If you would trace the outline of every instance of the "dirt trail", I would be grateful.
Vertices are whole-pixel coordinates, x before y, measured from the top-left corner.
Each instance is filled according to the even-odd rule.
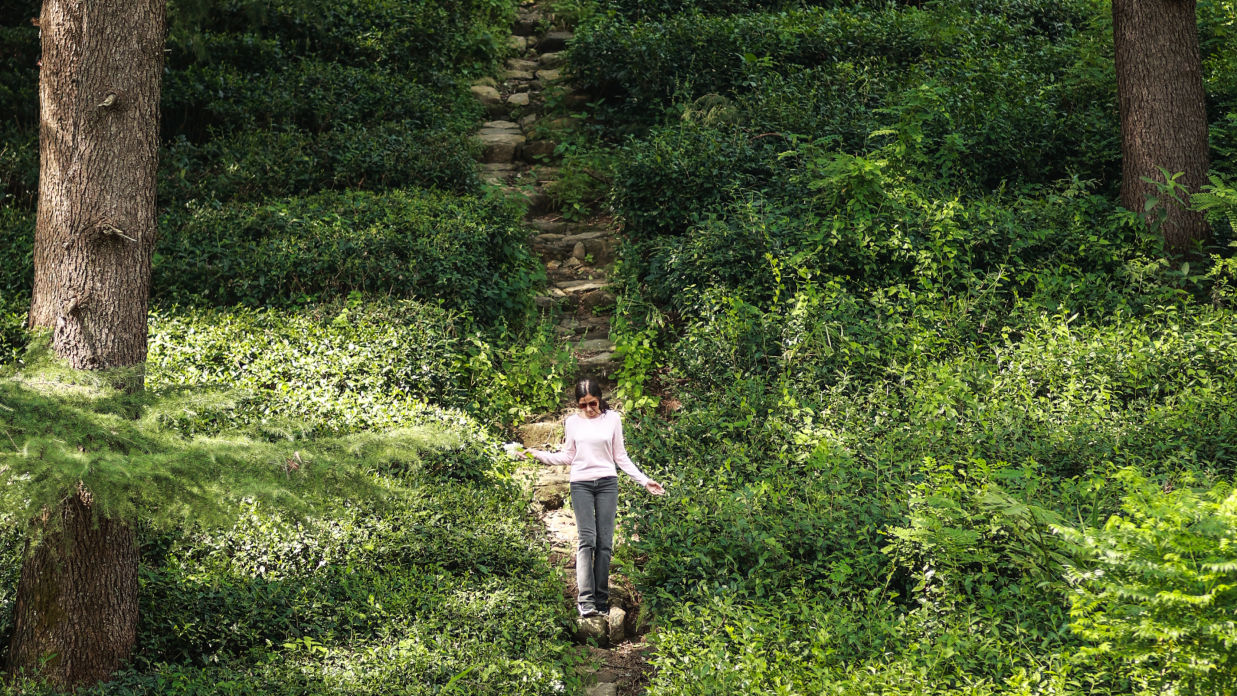
[[[608,287],[609,272],[618,244],[618,229],[606,217],[576,222],[565,221],[551,192],[558,173],[555,138],[575,126],[589,97],[572,91],[564,79],[564,63],[561,52],[572,39],[571,27],[553,15],[545,2],[522,2],[509,41],[517,57],[509,59],[500,76],[480,80],[470,88],[488,113],[475,137],[482,146],[481,169],[486,180],[528,200],[527,223],[532,247],[544,263],[550,283],[546,294],[536,299],[542,311],[556,318],[557,332],[578,360],[580,373],[606,378],[618,367],[608,330],[615,299]],[[638,596],[630,581],[615,573],[611,579],[611,609],[609,617],[592,617],[576,622],[575,638],[598,664],[586,676],[588,696],[632,696],[643,693],[651,675]],[[533,513],[543,522],[553,564],[564,570],[564,600],[574,607],[576,590],[574,581],[576,529],[572,512],[564,506],[570,501],[567,467],[543,467],[529,483],[533,490]],[[520,427],[523,444],[540,449],[555,448],[562,443],[562,414]],[[552,115],[547,103],[565,106],[572,116]],[[615,546],[622,543],[621,519]]]

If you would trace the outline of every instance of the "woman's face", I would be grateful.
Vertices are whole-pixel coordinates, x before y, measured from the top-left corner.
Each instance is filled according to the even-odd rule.
[[[584,417],[589,418],[594,418],[600,415],[600,400],[594,396],[587,394],[580,398],[577,403]]]

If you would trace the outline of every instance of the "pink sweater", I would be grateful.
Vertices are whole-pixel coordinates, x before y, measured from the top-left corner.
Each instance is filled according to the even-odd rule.
[[[621,418],[617,412],[609,410],[592,419],[576,414],[567,417],[565,424],[565,441],[562,450],[556,453],[537,450],[529,450],[532,455],[544,464],[555,465],[571,464],[570,481],[590,481],[609,476],[616,476],[616,465],[633,478],[642,486],[650,480],[629,458],[625,449]]]

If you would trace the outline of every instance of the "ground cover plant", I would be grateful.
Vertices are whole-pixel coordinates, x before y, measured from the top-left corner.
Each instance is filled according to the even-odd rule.
[[[1221,66],[1232,61],[1232,7],[1225,3],[1198,4],[1217,178],[1193,203],[1209,212],[1215,241],[1195,258],[1169,260],[1155,231],[1116,204],[1119,154],[1108,8],[1100,3],[625,3],[575,3],[584,25],[570,55],[576,78],[602,97],[593,144],[613,177],[610,204],[625,224],[619,387],[645,408],[631,428],[631,446],[668,486],[667,501],[625,500],[640,537],[621,554],[658,617],[655,694],[838,694],[1228,693],[1234,669],[1224,658],[1232,617],[1226,498],[1234,473],[1233,306],[1228,296],[1233,234],[1228,136],[1237,99]]]

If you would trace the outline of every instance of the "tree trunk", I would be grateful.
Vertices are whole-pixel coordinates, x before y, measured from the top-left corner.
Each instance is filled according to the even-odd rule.
[[[35,275],[30,316],[31,326],[52,328],[54,351],[76,369],[130,368],[113,373],[124,389],[141,390],[147,346],[147,311],[155,234],[155,198],[159,103],[165,36],[165,0],[44,0],[40,21],[42,44],[40,87],[40,180],[34,250]],[[129,525],[94,514],[88,490],[66,492],[69,498],[47,516],[40,545],[26,557],[19,582],[8,671],[39,675],[59,688],[73,688],[105,679],[127,659],[135,642],[138,614],[137,547]]]
[[[44,522],[46,534],[35,551],[25,560],[18,586],[14,626],[10,649],[10,672],[38,675],[58,688],[66,689],[104,680],[127,659],[136,639],[138,587],[138,549],[132,530],[125,525],[92,515],[89,493],[78,492],[60,507],[57,518]]]
[[[1178,182],[1193,194],[1206,182],[1209,152],[1207,123],[1195,7],[1195,0],[1113,0],[1114,43],[1123,154],[1122,205],[1141,213],[1148,195],[1157,195],[1155,186],[1142,181],[1142,177],[1163,181],[1160,166],[1172,174],[1183,172]],[[1168,248],[1182,254],[1209,236],[1209,229],[1202,215],[1168,200],[1162,230]]]
[[[52,328],[54,350],[74,368],[92,370],[145,364],[151,260],[155,241],[155,193],[159,105],[165,31],[165,0],[45,0],[40,19],[42,37],[40,159],[39,195],[34,248],[35,275],[30,316],[30,325]]]

